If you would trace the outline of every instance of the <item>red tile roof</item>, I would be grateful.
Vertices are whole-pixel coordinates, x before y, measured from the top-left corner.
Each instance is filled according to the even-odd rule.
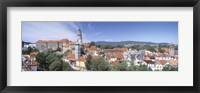
[[[71,42],[68,44],[73,45],[77,44],[75,43],[77,42]]]
[[[31,58],[32,57],[37,55],[39,53],[37,52],[33,52],[31,53],[30,54]]]
[[[84,56],[81,56],[79,60],[79,61],[84,62],[86,62],[86,60]]]
[[[75,58],[75,54],[70,54],[66,57],[67,59],[71,58]]]
[[[39,40],[35,43],[54,43],[58,42],[62,43],[65,42],[69,42],[69,40],[67,39],[63,39],[59,40]]]
[[[91,45],[90,50],[97,50],[96,46],[92,46]]]
[[[89,45],[88,44],[84,44],[84,48],[89,48]]]
[[[115,48],[112,50],[120,50],[124,52],[127,52],[129,50],[126,48]]]
[[[64,39],[60,40],[60,42],[69,42],[69,40],[67,39]]]
[[[167,48],[160,48],[166,52],[169,52],[169,49]]]
[[[145,61],[149,61],[152,60],[148,57],[145,57],[144,60]]]
[[[118,62],[117,59],[115,62],[114,60],[111,64],[115,65],[119,63]]]
[[[169,60],[170,65],[177,66],[178,65],[178,61],[176,60]]]
[[[115,53],[114,56],[114,58],[124,58],[123,54],[121,53]]]
[[[38,65],[38,62],[27,62],[26,64],[29,66],[34,66]]]
[[[159,62],[163,65],[167,63],[167,61],[165,60],[160,60]]]

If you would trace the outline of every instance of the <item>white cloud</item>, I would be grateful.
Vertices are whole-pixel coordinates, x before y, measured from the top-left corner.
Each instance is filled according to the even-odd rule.
[[[88,23],[88,28],[89,30],[93,30],[94,28],[91,23]]]
[[[94,33],[91,33],[90,37],[96,36],[102,33],[103,32],[98,32]]]
[[[98,33],[94,33],[93,36],[95,36],[101,34],[103,32],[96,32]]]

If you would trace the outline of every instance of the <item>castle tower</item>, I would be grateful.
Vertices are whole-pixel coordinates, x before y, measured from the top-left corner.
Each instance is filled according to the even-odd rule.
[[[173,57],[174,55],[174,45],[171,43],[169,46],[169,56]]]
[[[77,42],[78,44],[82,44],[82,33],[80,29],[78,31],[77,38]]]
[[[81,51],[80,49],[82,47],[80,46],[82,43],[82,34],[80,28],[78,31],[77,37],[77,41],[75,47],[75,59],[78,60],[80,58],[81,54],[80,50]]]
[[[81,54],[80,50],[80,46],[81,45],[77,44],[75,46],[75,59],[78,60],[80,58]]]

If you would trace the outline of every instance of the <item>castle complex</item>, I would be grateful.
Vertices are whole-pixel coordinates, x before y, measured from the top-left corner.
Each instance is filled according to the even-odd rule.
[[[63,53],[68,50],[71,49],[75,49],[75,58],[78,59],[80,58],[80,50],[82,43],[82,34],[80,28],[78,31],[77,38],[77,42],[73,42],[67,39],[55,40],[38,40],[36,43],[36,48],[41,52],[47,50],[55,50],[59,48],[61,49]]]

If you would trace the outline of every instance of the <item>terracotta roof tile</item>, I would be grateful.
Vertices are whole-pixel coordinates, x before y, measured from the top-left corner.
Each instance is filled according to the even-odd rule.
[[[30,53],[31,58],[33,56],[35,56],[39,53],[37,52],[34,52]]]
[[[148,57],[145,57],[144,59],[145,61],[149,61],[152,60]]]
[[[65,42],[69,42],[69,40],[67,39],[63,39],[59,40],[39,40],[35,43],[54,43],[58,42],[62,43]]]
[[[69,40],[67,39],[64,39],[60,40],[60,42],[69,42]]]
[[[169,52],[169,49],[167,48],[160,48],[166,52]]]
[[[29,66],[34,66],[38,65],[38,62],[27,62],[26,64]]]
[[[79,60],[79,61],[84,62],[86,62],[86,60],[84,56],[81,56]]]
[[[77,44],[75,43],[77,42],[71,42],[68,44],[73,45]]]
[[[176,60],[169,60],[170,65],[177,66],[178,65],[178,61]]]
[[[70,54],[66,57],[67,59],[71,58],[75,58],[75,54]]]
[[[91,45],[90,50],[97,50],[96,46],[92,46]]]
[[[114,56],[116,58],[124,58],[123,54],[121,53],[115,53]]]
[[[118,62],[117,59],[115,62],[114,60],[111,64],[115,65],[119,63]]]
[[[84,46],[83,44],[84,48],[89,48],[89,44],[84,44]]]
[[[167,61],[165,60],[160,60],[159,62],[163,65],[167,63]]]
[[[112,50],[120,50],[124,52],[127,52],[129,50],[126,48],[115,48]]]

